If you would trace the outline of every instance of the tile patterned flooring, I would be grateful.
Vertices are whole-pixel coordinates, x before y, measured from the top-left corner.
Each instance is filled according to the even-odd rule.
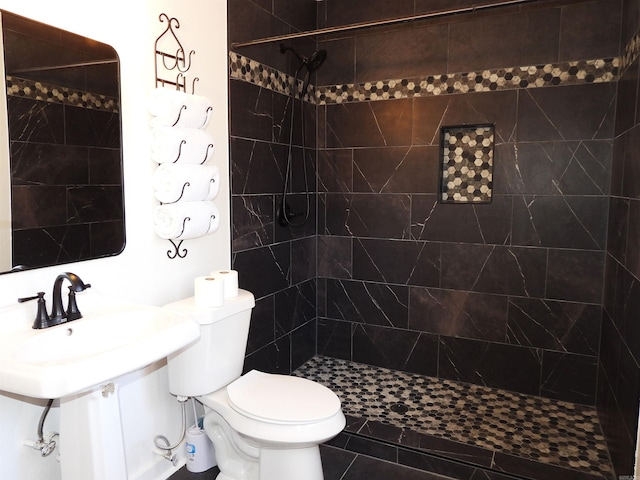
[[[335,391],[341,399],[348,422],[344,432],[321,448],[325,480],[387,480],[391,478],[406,480],[612,480],[614,476],[595,410],[588,407],[484,387],[400,372],[328,357],[315,356],[292,374],[320,382]],[[189,472],[184,468],[172,476],[171,480],[214,480],[220,471],[215,467],[209,471],[197,474]]]
[[[441,464],[441,468],[431,470],[457,478],[471,478],[471,469],[478,467],[486,469],[485,478],[497,478],[493,472],[499,471],[514,478],[609,479],[614,477],[595,408],[495,389],[400,372],[328,357],[315,356],[293,373],[320,382],[335,391],[342,400],[343,409],[349,420],[344,435],[329,443],[347,449],[380,448],[387,444],[387,452],[376,455],[398,461],[400,457],[411,460],[404,463],[415,467],[424,462]],[[421,453],[433,455],[429,460],[413,458]],[[444,466],[450,459],[460,463]],[[370,447],[361,447],[366,440]]]
[[[412,480],[457,480],[447,477],[430,473],[363,455],[359,455],[337,448],[321,446],[321,451],[324,474],[324,480],[387,480],[391,479]],[[196,473],[190,472],[184,467],[171,476],[169,480],[215,480],[220,471],[216,466],[206,472]],[[477,477],[477,480],[487,480],[489,479]],[[469,477],[464,480],[476,480]]]

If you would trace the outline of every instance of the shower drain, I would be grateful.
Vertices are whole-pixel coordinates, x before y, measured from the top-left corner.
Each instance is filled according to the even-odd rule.
[[[392,405],[391,404],[390,408],[393,412],[401,414],[407,413],[409,409],[405,404],[401,403],[396,403]]]

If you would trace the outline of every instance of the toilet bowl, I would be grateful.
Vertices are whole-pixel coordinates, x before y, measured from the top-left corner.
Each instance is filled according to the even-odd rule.
[[[251,309],[255,305],[252,293],[241,290],[238,296],[225,300],[223,307],[205,308],[196,306],[193,297],[164,307],[190,316],[201,325],[201,339],[195,344],[168,357],[169,389],[173,395],[197,397],[205,406],[204,429],[214,445],[216,461],[220,470],[217,480],[324,480],[318,445],[337,435],[344,427],[346,422],[339,399],[330,389],[310,380],[253,370],[241,376],[246,347]]]
[[[224,475],[219,480],[233,479],[286,480],[323,480],[323,475],[318,446],[338,434],[346,425],[338,397],[328,388],[306,379],[265,373],[254,370],[241,377],[223,389],[199,398],[209,410],[205,415],[204,428],[214,444],[218,465]]]

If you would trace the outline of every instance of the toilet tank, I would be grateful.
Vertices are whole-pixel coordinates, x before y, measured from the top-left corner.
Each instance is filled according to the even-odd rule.
[[[169,389],[172,394],[187,397],[204,395],[219,390],[241,376],[248,337],[251,312],[255,304],[253,294],[244,290],[240,290],[236,297],[226,298],[222,307],[206,308],[196,306],[194,297],[189,298],[166,305],[165,308],[187,315],[200,324],[201,336],[196,343],[169,356],[168,364]]]

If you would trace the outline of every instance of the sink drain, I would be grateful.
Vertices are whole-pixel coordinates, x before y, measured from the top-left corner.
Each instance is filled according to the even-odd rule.
[[[407,413],[409,409],[405,404],[401,403],[397,403],[390,406],[391,411],[402,414]]]

